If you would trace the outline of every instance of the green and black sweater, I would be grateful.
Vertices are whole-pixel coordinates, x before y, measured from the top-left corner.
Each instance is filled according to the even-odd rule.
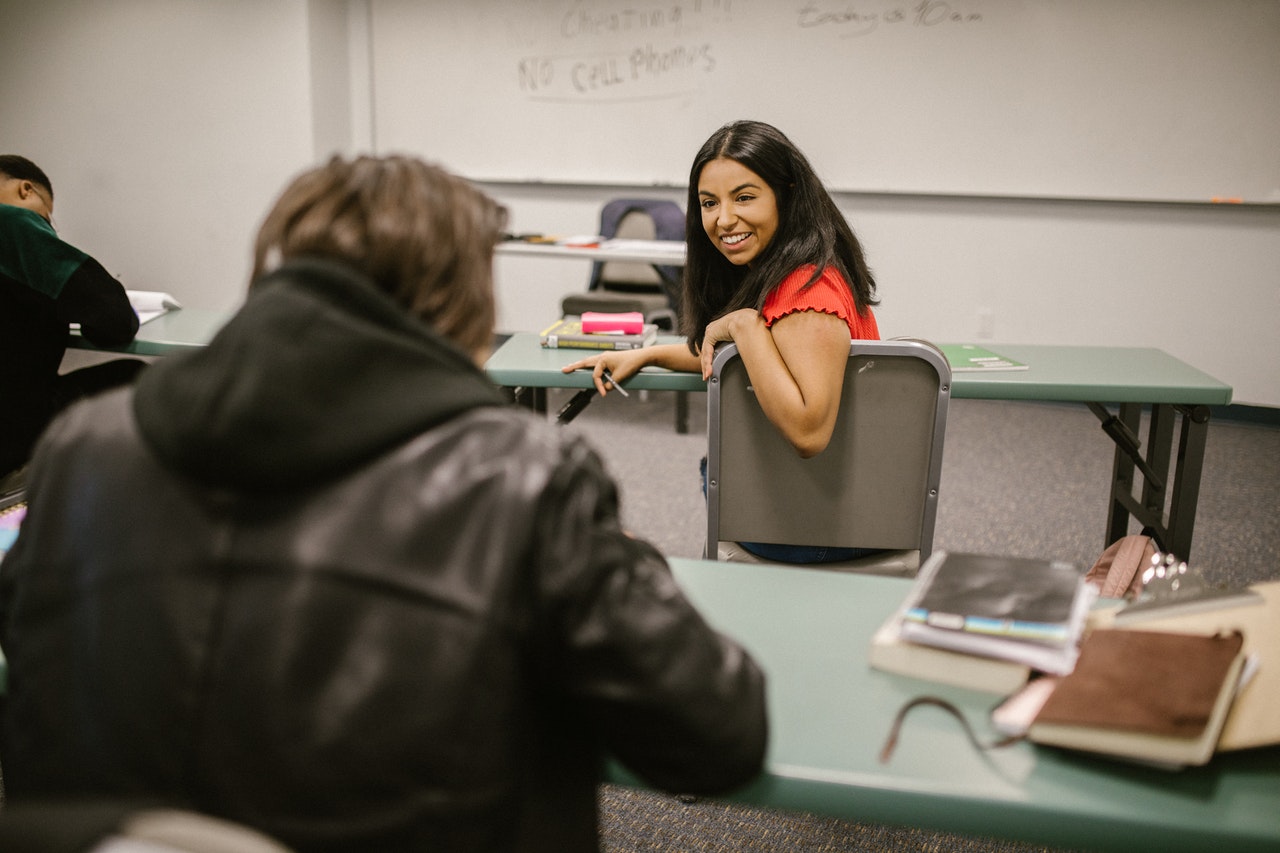
[[[67,344],[69,323],[80,323],[81,334],[94,345],[111,346],[125,344],[135,336],[139,324],[122,285],[89,255],[60,239],[50,224],[33,211],[10,205],[0,205],[0,399],[4,408],[0,415],[0,474],[23,465],[33,443],[56,410],[55,391],[59,369]]]

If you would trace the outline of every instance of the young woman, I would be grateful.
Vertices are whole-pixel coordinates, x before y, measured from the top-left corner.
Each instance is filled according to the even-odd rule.
[[[686,218],[687,263],[685,268],[682,328],[689,343],[607,353],[569,364],[564,371],[591,368],[600,394],[608,393],[605,368],[619,383],[648,364],[710,376],[715,345],[735,341],[764,413],[802,457],[812,457],[826,448],[836,424],[851,339],[880,339],[871,305],[875,304],[875,283],[856,237],[803,154],[782,132],[762,122],[740,121],[722,127],[705,142],[691,167]],[[743,549],[772,562],[815,563],[846,560],[870,554],[875,550],[743,542]]]
[[[875,282],[865,262],[861,245],[803,154],[780,130],[762,122],[740,121],[722,127],[705,142],[691,167],[686,218],[687,263],[685,268],[682,328],[690,343],[600,354],[567,365],[565,371],[592,368],[597,390],[606,395],[605,368],[620,382],[647,365],[710,375],[715,344],[735,341],[765,414],[804,458],[821,452],[830,440],[838,412],[850,339],[879,339],[879,332],[870,306],[875,304]]]

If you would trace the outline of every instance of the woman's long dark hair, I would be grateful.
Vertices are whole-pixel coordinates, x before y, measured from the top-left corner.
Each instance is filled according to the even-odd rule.
[[[797,268],[810,263],[816,268],[811,285],[826,267],[836,266],[850,286],[859,314],[878,302],[875,295],[876,286],[859,241],[802,152],[781,131],[760,121],[739,121],[721,127],[701,147],[690,170],[686,216],[687,259],[684,274],[682,332],[687,336],[691,351],[696,352],[711,321],[727,312],[747,307],[762,308],[768,293]],[[733,159],[764,179],[777,198],[779,226],[771,242],[749,267],[735,266],[712,244],[703,227],[698,186],[703,167],[719,158]]]

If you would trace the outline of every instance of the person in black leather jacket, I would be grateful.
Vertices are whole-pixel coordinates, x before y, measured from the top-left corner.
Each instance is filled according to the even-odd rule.
[[[465,182],[413,158],[358,158],[317,167],[287,186],[258,235],[253,286],[243,308],[205,349],[155,362],[135,384],[69,408],[44,434],[31,465],[27,521],[0,569],[0,643],[9,659],[9,693],[0,726],[0,758],[9,799],[107,795],[158,799],[251,825],[302,851],[596,851],[596,790],[605,757],[615,757],[653,786],[693,794],[722,792],[750,781],[760,771],[767,737],[763,674],[743,648],[712,630],[687,601],[657,550],[620,529],[616,488],[591,447],[543,419],[504,404],[480,368],[493,331],[492,250],[505,223],[505,211]]]

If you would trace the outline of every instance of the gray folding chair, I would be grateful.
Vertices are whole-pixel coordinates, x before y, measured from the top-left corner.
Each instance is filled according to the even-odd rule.
[[[718,346],[708,387],[708,559],[762,562],[739,546],[739,541],[885,549],[884,553],[848,562],[811,564],[813,568],[911,577],[931,552],[938,502],[951,373],[946,357],[929,342],[902,339],[885,341],[852,341],[840,411],[830,445],[814,458],[802,459],[765,416],[754,394],[735,344]]]

